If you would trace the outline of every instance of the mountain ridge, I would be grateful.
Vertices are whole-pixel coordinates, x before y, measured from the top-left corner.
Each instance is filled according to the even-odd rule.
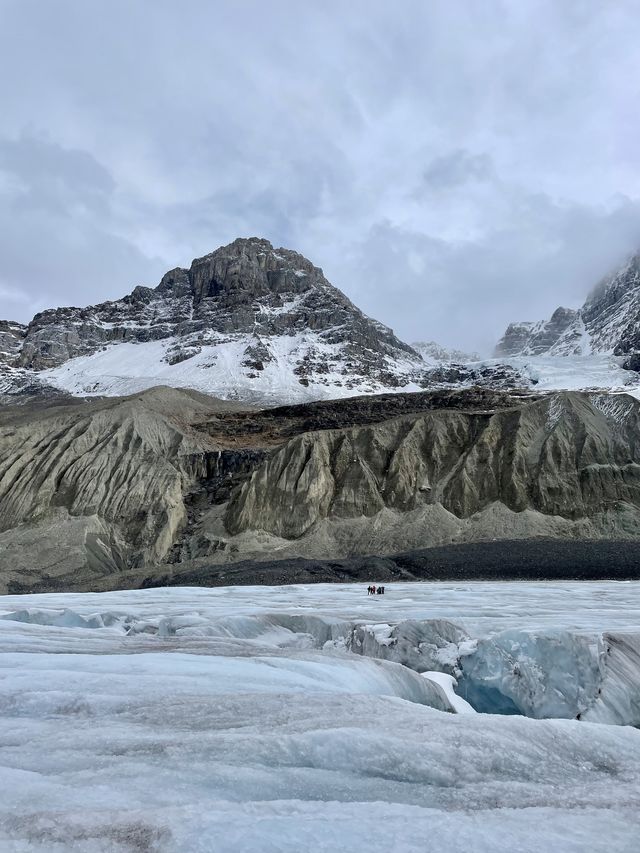
[[[575,310],[561,307],[556,309],[549,320],[534,322],[519,322],[511,323],[496,346],[495,353],[496,357],[544,356],[578,356],[602,353],[620,357],[630,357],[640,351],[640,252],[628,258],[623,265],[599,281],[591,290],[581,308]],[[629,359],[628,366],[634,368]]]
[[[147,581],[189,571],[190,566],[288,558],[339,559],[475,541],[530,538],[640,540],[640,402],[625,395],[567,392],[542,396],[510,394],[482,389],[371,396],[259,410],[182,389],[160,388],[123,398],[105,398],[41,407],[0,408],[0,589],[86,588],[117,586],[123,573],[134,572]]]
[[[166,273],[156,288],[139,286],[123,298],[83,308],[54,308],[38,313],[27,326],[6,322],[0,326],[0,394],[67,392],[75,396],[124,395],[157,385],[193,388],[219,396],[273,403],[402,389],[408,391],[453,384],[527,384],[514,369],[460,365],[443,373],[434,344],[419,345],[430,349],[427,358],[378,321],[367,316],[326,279],[321,269],[293,250],[273,247],[267,239],[242,237],[192,262],[190,269],[176,268]]]

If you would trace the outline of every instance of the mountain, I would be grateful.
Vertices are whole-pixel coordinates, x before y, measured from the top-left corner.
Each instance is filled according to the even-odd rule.
[[[479,353],[470,353],[457,349],[444,347],[433,341],[420,342],[415,342],[411,344],[412,348],[420,354],[425,362],[433,364],[450,363],[465,364],[471,362],[477,362],[481,360]]]
[[[630,258],[621,268],[598,283],[579,310],[558,308],[548,321],[511,323],[497,345],[495,354],[499,357],[547,355],[552,356],[578,356],[601,353],[628,357],[628,366],[633,366],[637,360],[632,356],[640,350],[640,253]]]
[[[293,539],[296,548],[314,556],[362,552],[387,553],[391,550],[460,541],[543,536],[570,537],[640,536],[640,451],[635,440],[640,426],[640,402],[623,395],[561,393],[537,399],[493,395],[448,397],[414,415],[344,429],[300,434],[273,450],[234,494],[224,517],[225,529],[236,537],[270,533],[274,549]]]
[[[20,353],[27,331],[27,327],[21,324],[9,321],[4,321],[0,320],[0,364],[7,364],[13,361]]]
[[[26,583],[44,569],[52,585],[60,575],[78,583],[134,565],[151,563],[163,559],[187,518],[183,498],[191,482],[207,476],[208,451],[215,447],[205,434],[192,429],[195,422],[234,409],[234,405],[189,390],[155,389],[133,398],[119,398],[45,407],[35,404],[0,409],[0,532],[0,568]]]
[[[0,395],[30,399],[36,394],[50,396],[66,392],[78,396],[131,394],[158,385],[193,388],[222,397],[274,403],[401,389],[409,390],[451,384],[527,385],[514,369],[456,367],[452,374],[441,373],[438,358],[424,359],[418,351],[397,338],[389,328],[363,314],[342,292],[329,283],[320,269],[295,251],[274,248],[266,239],[240,239],[192,262],[190,269],[177,268],[167,273],[156,288],[137,287],[122,299],[85,308],[58,308],[38,313],[27,327],[6,322],[0,325]]]
[[[564,393],[536,397],[481,389],[378,395],[263,409],[222,401],[194,391],[158,388],[129,397],[0,408],[0,591],[113,588],[149,583],[240,560],[339,559],[469,542],[536,538],[640,539],[640,402],[624,395]]]

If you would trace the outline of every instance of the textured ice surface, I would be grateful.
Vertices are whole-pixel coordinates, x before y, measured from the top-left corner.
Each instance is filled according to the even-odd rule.
[[[559,851],[636,851],[640,822],[640,731],[626,725],[600,725],[637,712],[638,663],[634,650],[640,630],[640,583],[466,583],[462,584],[387,584],[385,596],[366,597],[366,585],[154,590],[97,594],[6,596],[0,604],[0,850],[15,851],[346,851]],[[591,703],[580,721],[476,714],[453,691],[457,679],[459,693],[474,684],[476,704],[488,703],[494,689],[521,714],[576,717],[578,706]]]

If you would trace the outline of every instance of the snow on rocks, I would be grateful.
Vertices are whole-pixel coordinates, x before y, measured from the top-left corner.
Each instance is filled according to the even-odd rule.
[[[134,394],[158,384],[192,388],[225,397],[267,401],[291,401],[417,387],[427,366],[419,354],[382,324],[367,317],[323,276],[322,270],[294,251],[274,248],[266,239],[240,239],[192,262],[191,268],[170,270],[155,289],[139,287],[122,299],[84,308],[59,308],[39,313],[28,326],[17,331],[9,324],[0,325],[0,351],[8,350],[0,360],[7,381],[15,379],[13,371],[20,368],[35,377],[46,373],[48,383],[77,395]]]
[[[621,365],[622,359],[605,354],[562,356],[541,355],[533,356],[504,356],[499,359],[491,359],[478,363],[496,369],[499,364],[508,365],[525,379],[536,392],[572,390],[599,391],[605,390],[611,393],[624,393],[640,398],[640,376],[635,372],[623,369]]]
[[[611,420],[618,424],[624,423],[633,411],[633,406],[630,400],[624,398],[619,396],[613,396],[606,394],[591,394],[590,400],[594,407],[603,413],[607,419]]]

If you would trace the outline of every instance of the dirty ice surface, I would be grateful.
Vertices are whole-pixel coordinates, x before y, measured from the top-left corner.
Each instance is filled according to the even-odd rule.
[[[387,584],[385,596],[366,596],[366,584],[201,589],[179,588],[94,594],[4,596],[0,601],[0,851],[225,851],[296,851],[412,851],[556,853],[637,853],[640,834],[640,631],[640,582],[602,583],[441,583]]]

